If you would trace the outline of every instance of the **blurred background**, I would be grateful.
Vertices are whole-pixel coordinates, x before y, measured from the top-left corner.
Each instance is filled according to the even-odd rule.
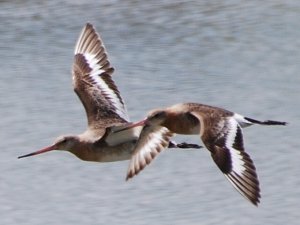
[[[58,0],[47,1],[33,0],[1,0],[0,5],[0,124],[1,128],[0,139],[0,216],[1,224],[36,225],[65,224],[146,224],[250,224],[254,225],[269,224],[299,224],[300,196],[299,141],[300,81],[300,1],[257,1],[218,0],[206,1],[182,1],[172,0],[156,1],[112,0],[108,1]],[[54,152],[18,161],[17,156],[34,151],[52,143],[57,136],[70,133],[79,134],[86,129],[85,113],[79,100],[73,92],[70,73],[75,43],[83,26],[88,21],[94,24],[104,41],[112,64],[115,69],[114,78],[126,103],[132,120],[140,120],[151,108],[162,107],[181,102],[198,102],[218,106],[253,118],[289,121],[288,127],[272,127],[254,126],[244,130],[245,146],[255,163],[261,184],[262,196],[260,207],[254,207],[235,191],[214,164],[207,150],[166,150],[138,176],[125,183],[125,178],[128,162],[102,163],[83,162],[66,152]],[[177,136],[174,140],[201,143],[198,136]]]

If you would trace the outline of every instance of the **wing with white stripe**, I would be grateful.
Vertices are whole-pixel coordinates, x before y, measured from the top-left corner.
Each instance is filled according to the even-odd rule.
[[[163,150],[168,147],[170,139],[173,135],[173,133],[169,131],[166,127],[158,126],[151,126],[145,125],[141,133],[138,141],[135,148],[134,152],[130,161],[126,179],[127,180],[138,174],[142,170]]]
[[[83,29],[77,42],[74,53],[75,55],[72,71],[73,77],[73,83],[74,89],[84,106],[87,114],[89,126],[108,126],[117,123],[129,121],[128,115],[123,101],[121,97],[120,93],[111,76],[114,70],[110,65],[105,48],[101,39],[92,25],[88,23]]]
[[[232,116],[227,118],[223,118],[220,120],[215,120],[217,124],[210,124],[210,130],[204,128],[204,134],[202,135],[202,139],[204,143],[211,153],[213,159],[219,168],[234,187],[245,197],[251,202],[256,205],[259,203],[260,193],[259,182],[257,176],[255,167],[253,162],[249,155],[244,150],[242,130],[240,126],[236,120]]]

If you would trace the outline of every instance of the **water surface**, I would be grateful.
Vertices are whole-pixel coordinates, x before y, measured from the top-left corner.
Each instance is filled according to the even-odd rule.
[[[64,0],[42,1],[33,0],[21,1],[0,1],[0,51],[1,57],[0,96],[1,153],[0,162],[0,212],[1,224],[43,225],[58,224],[229,224],[298,224],[300,206],[299,133],[300,35],[300,1],[169,1],[108,1],[104,4],[97,1],[78,1]],[[17,156],[49,145],[59,134],[80,133],[86,128],[85,113],[81,104],[72,90],[70,70],[75,42],[83,26],[88,21],[94,24],[104,40],[111,61],[116,70],[114,78],[126,102],[132,120],[142,119],[148,110],[185,101],[199,102],[223,107],[247,116],[262,119],[284,120],[289,122],[288,127],[252,127],[244,131],[246,148],[256,165],[262,188],[262,201],[258,208],[251,205],[236,192],[217,169],[206,150],[192,151],[165,151],[143,172],[129,182],[124,182],[128,161],[104,164],[82,162],[68,153],[56,152],[17,161]],[[200,142],[198,137],[177,136],[176,141]]]

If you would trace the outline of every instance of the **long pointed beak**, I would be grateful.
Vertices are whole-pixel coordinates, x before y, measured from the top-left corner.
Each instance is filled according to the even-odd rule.
[[[17,157],[20,158],[18,159],[23,158],[36,155],[51,151],[56,149],[56,145],[55,144],[50,146],[49,146],[37,151],[24,155]]]
[[[116,133],[126,130],[139,126],[144,126],[146,124],[147,120],[148,119],[145,119],[138,122],[134,123],[132,123],[130,124],[121,129],[114,131],[112,132],[115,133]]]

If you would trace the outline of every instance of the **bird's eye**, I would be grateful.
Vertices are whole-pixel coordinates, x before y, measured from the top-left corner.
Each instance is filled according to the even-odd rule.
[[[165,112],[160,112],[156,113],[153,117],[153,118],[157,118],[161,117],[164,113]]]
[[[160,113],[158,113],[153,116],[154,118],[158,118],[160,115]]]
[[[67,141],[66,137],[65,139],[64,137],[61,141],[61,143],[66,143]]]

